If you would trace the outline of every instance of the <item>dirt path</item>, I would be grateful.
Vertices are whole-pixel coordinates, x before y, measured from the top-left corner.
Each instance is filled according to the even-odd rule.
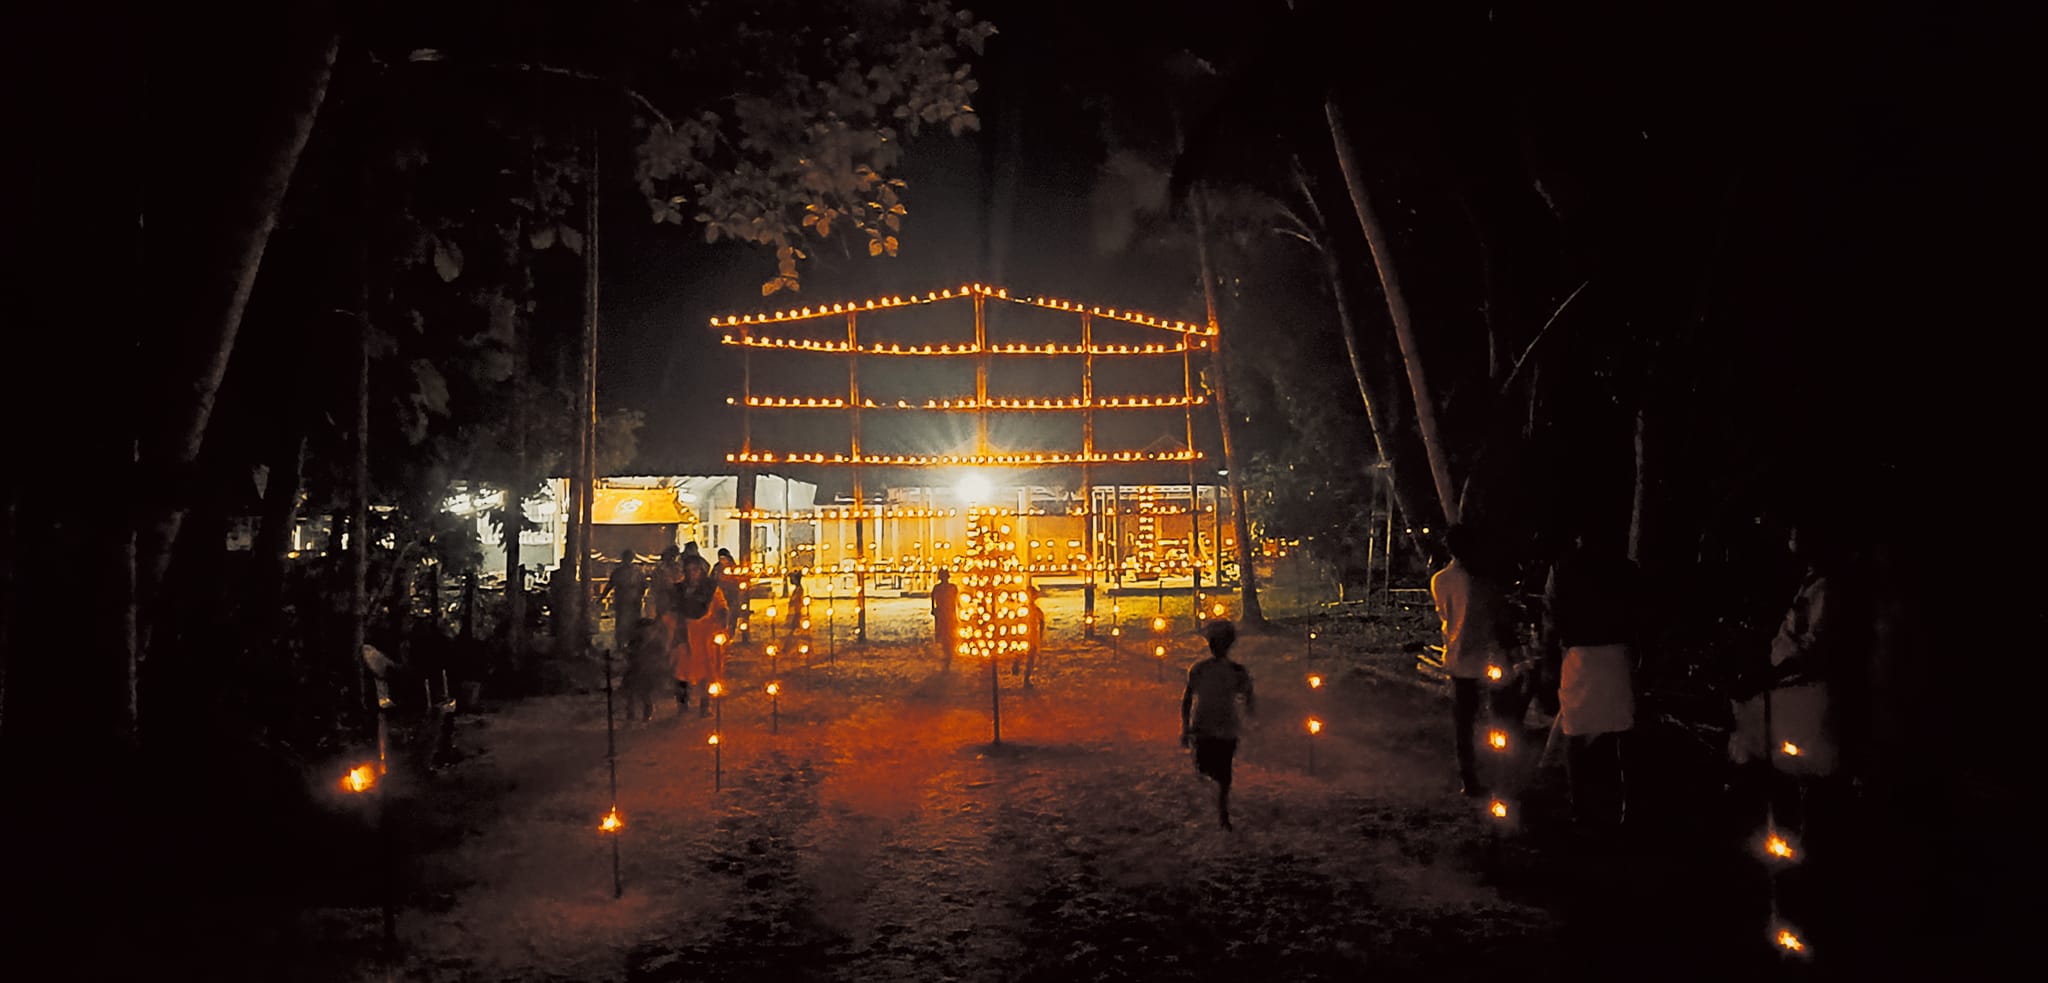
[[[601,701],[561,698],[511,707],[468,741],[487,750],[459,769],[473,832],[454,847],[416,858],[414,903],[401,917],[405,979],[922,980],[1499,978],[1539,979],[1557,922],[1541,909],[1507,901],[1481,881],[1489,826],[1455,795],[1438,708],[1406,690],[1351,673],[1312,693],[1290,642],[1252,638],[1240,647],[1260,686],[1260,716],[1239,757],[1235,834],[1213,827],[1211,790],[1176,743],[1177,670],[1160,673],[1149,655],[1056,644],[1031,690],[1004,674],[1003,744],[990,745],[987,672],[940,674],[927,651],[901,644],[840,651],[836,667],[784,668],[779,733],[770,734],[766,667],[737,657],[723,719],[723,789],[714,792],[708,720],[672,709],[622,730],[619,770],[624,897],[612,898],[610,846],[594,829],[607,804]],[[1310,776],[1305,718],[1313,712],[1327,721]],[[1193,639],[1175,639],[1167,663],[1182,667],[1196,656]]]

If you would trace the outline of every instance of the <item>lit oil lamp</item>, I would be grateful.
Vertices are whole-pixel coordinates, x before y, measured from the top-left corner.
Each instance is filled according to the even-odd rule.
[[[1213,605],[1212,612],[1214,617],[1220,618],[1224,616],[1225,612],[1225,605],[1220,602]]]
[[[1794,861],[1799,854],[1788,839],[1776,831],[1769,831],[1764,839],[1763,848],[1766,855],[1771,858],[1784,861]]]
[[[1323,677],[1318,674],[1312,674],[1308,676],[1308,684],[1311,689],[1320,689],[1324,682]]]
[[[713,640],[715,645],[724,646],[727,641],[727,636],[723,633],[719,633],[715,635]]]
[[[1503,800],[1496,798],[1489,803],[1489,812],[1494,818],[1505,820],[1508,816],[1508,806]]]
[[[1166,628],[1166,619],[1163,616],[1159,617],[1155,617],[1152,622],[1152,629],[1156,632],[1163,632]]]
[[[1489,664],[1486,668],[1486,678],[1490,681],[1498,682],[1504,677],[1504,671],[1502,667],[1498,665]]]
[[[1491,729],[1488,733],[1488,743],[1494,750],[1506,750],[1508,743],[1508,736],[1505,730],[1499,729]]]
[[[606,833],[616,833],[623,829],[624,825],[623,818],[614,805],[609,812],[603,817],[599,826],[600,831]]]
[[[1308,732],[1312,735],[1319,734],[1324,725],[1318,718],[1310,717],[1307,722],[1307,726]]]
[[[715,747],[720,745],[721,742],[720,737],[716,732],[707,737],[707,745]]]
[[[709,684],[707,688],[707,692],[711,697],[716,698],[722,696],[723,692],[722,684],[714,681]]]
[[[1774,938],[1775,943],[1785,952],[1795,954],[1803,954],[1807,947],[1805,941],[1789,928],[1780,927],[1776,932]]]
[[[1794,757],[1800,756],[1803,752],[1797,744],[1787,741],[1782,743],[1780,750],[1785,756]]]
[[[343,790],[355,793],[367,792],[376,785],[378,776],[375,767],[370,764],[362,764],[351,769],[341,780]]]

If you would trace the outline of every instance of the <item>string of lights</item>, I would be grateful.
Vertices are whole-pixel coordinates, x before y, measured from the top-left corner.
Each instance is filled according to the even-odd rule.
[[[835,354],[855,353],[880,356],[938,356],[951,357],[986,354],[993,355],[1089,355],[1103,356],[1179,354],[1190,350],[1188,344],[1102,344],[1018,343],[981,346],[972,343],[908,345],[897,343],[851,344],[847,342],[736,335],[726,334],[721,337],[721,344],[759,349],[812,352]],[[1194,351],[1206,349],[1207,341],[1198,339],[1193,346]]]
[[[887,410],[1000,410],[1053,411],[1110,408],[1120,409],[1171,408],[1205,405],[1206,396],[1151,396],[1098,397],[1092,400],[1077,396],[1062,398],[997,398],[978,400],[971,396],[949,399],[929,399],[921,401],[863,399],[861,408]],[[850,405],[849,399],[841,397],[750,396],[744,398],[728,397],[725,403],[760,408],[843,409]]]
[[[1029,453],[974,455],[887,455],[802,453],[776,454],[771,452],[726,454],[727,463],[796,464],[908,467],[961,466],[1001,466],[1022,467],[1082,464],[1181,462],[1204,459],[1202,452],[1182,450],[1161,452]]]
[[[1193,323],[1137,311],[1108,308],[1057,298],[1030,296],[1012,296],[1006,288],[972,283],[918,295],[898,295],[854,301],[752,314],[714,316],[709,320],[712,327],[784,323],[863,312],[929,304],[978,296],[1020,305],[1073,313],[1086,313],[1094,317],[1191,335],[1214,335],[1215,329]]]

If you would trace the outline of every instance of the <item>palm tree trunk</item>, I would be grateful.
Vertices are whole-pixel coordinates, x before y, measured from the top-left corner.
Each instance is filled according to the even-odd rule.
[[[1393,435],[1386,430],[1389,422],[1382,418],[1383,409],[1373,395],[1365,359],[1357,335],[1338,259],[1331,249],[1324,247],[1321,252],[1352,371],[1366,412],[1376,455],[1390,494],[1394,510],[1402,516],[1410,530],[1420,527],[1398,481],[1399,473],[1392,450]],[[1412,543],[1419,550],[1421,544]]]
[[[197,339],[189,385],[180,388],[165,413],[169,426],[145,446],[146,462],[157,475],[183,476],[195,465],[267,244],[298,163],[324,103],[339,45],[339,33],[329,26],[302,39],[307,49],[291,62],[294,75],[284,85],[291,94],[278,119],[268,120],[256,158],[262,162],[248,178],[252,186],[231,203],[235,210],[221,222],[226,235],[201,249],[211,253],[189,290],[187,316]],[[153,608],[168,568],[187,507],[182,501],[170,497],[153,504],[142,519],[138,537],[137,610],[127,614],[140,628],[136,658],[146,656]],[[170,256],[184,248],[180,245],[157,250]]]
[[[1256,555],[1251,538],[1242,483],[1243,470],[1236,461],[1226,387],[1227,366],[1218,318],[1213,275],[1206,235],[1206,215],[1201,192],[1198,187],[1190,198],[1210,340],[1214,347],[1215,378],[1213,387],[1225,460],[1225,467],[1238,550],[1240,573],[1240,622],[1253,629],[1265,628],[1266,623],[1257,594]],[[1191,523],[1198,517],[1191,513]]]
[[[1459,521],[1456,491],[1420,353],[1411,316],[1391,254],[1390,246],[1376,210],[1334,97],[1326,96],[1325,109],[1338,161],[1357,217],[1368,242],[1386,299],[1415,404],[1417,419],[1444,520],[1453,525]]]

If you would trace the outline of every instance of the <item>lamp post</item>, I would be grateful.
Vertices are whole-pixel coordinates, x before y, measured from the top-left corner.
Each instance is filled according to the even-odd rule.
[[[1315,775],[1315,753],[1316,739],[1323,727],[1322,721],[1316,717],[1310,716],[1306,723],[1309,736],[1308,745],[1308,774]]]
[[[765,688],[771,699],[771,734],[779,733],[779,697],[780,687],[778,682],[770,681]]]

